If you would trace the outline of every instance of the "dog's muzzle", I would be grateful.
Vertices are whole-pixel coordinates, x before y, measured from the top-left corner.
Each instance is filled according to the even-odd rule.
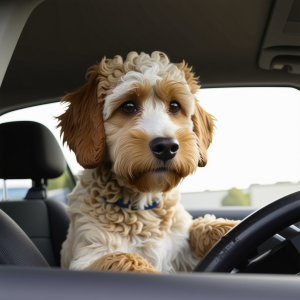
[[[153,154],[157,159],[161,160],[165,163],[167,161],[175,157],[176,154],[179,148],[179,143],[177,139],[171,138],[154,138],[149,144],[151,150]]]

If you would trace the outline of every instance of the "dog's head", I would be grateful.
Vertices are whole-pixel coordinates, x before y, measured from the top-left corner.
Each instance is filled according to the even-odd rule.
[[[181,179],[194,172],[198,166],[202,167],[206,165],[207,159],[207,149],[211,143],[214,126],[213,117],[200,107],[194,95],[200,87],[190,68],[184,63],[172,64],[164,53],[154,52],[150,56],[144,53],[138,54],[131,51],[124,62],[120,55],[112,59],[104,58],[99,65],[92,66],[87,72],[88,82],[78,90],[65,96],[61,101],[69,103],[68,109],[59,118],[59,125],[64,136],[64,140],[75,153],[78,161],[85,168],[94,168],[100,165],[102,161],[108,161],[112,163],[112,170],[125,185],[133,189],[143,192],[151,192],[168,191],[177,185]]]

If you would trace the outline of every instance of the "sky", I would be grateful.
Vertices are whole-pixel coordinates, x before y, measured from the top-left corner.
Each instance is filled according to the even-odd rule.
[[[198,168],[196,173],[185,178],[179,186],[180,192],[195,192],[209,190],[225,190],[234,187],[243,189],[247,188],[252,184],[273,184],[279,182],[300,182],[300,91],[290,88],[221,88],[217,89],[202,89],[197,96],[202,107],[217,119],[213,141],[208,150],[208,162],[205,168]],[[57,123],[54,117],[62,114],[65,108],[59,102],[20,110],[6,114],[0,117],[0,123],[21,120],[29,120],[41,123],[50,129],[61,145],[59,130],[55,128]],[[82,168],[76,161],[75,155],[65,146],[62,150],[73,172],[78,173]],[[9,186],[28,186],[31,181],[9,181]]]

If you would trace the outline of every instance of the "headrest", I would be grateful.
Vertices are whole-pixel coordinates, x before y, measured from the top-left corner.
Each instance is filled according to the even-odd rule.
[[[45,126],[35,122],[27,121],[19,121],[0,124],[0,178],[7,179],[49,179],[58,177],[66,170],[66,162],[62,152],[56,140],[51,132]]]

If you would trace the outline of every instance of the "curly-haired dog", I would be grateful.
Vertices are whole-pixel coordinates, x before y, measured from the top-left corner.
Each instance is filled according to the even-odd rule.
[[[186,63],[172,64],[163,52],[153,52],[150,56],[144,53],[130,52],[124,62],[120,55],[111,60],[105,58],[97,65],[92,66],[87,73],[88,82],[78,90],[65,96],[61,101],[69,103],[68,110],[58,118],[65,141],[75,153],[78,161],[85,169],[75,189],[69,196],[69,206],[68,211],[71,221],[67,238],[63,245],[62,254],[62,267],[75,269],[173,273],[177,271],[191,271],[202,256],[213,246],[216,241],[237,223],[207,215],[194,221],[179,202],[181,196],[175,188],[183,178],[196,171],[197,167],[205,167],[207,160],[207,149],[211,143],[214,126],[214,118],[198,105],[195,95],[199,88],[197,80]]]

